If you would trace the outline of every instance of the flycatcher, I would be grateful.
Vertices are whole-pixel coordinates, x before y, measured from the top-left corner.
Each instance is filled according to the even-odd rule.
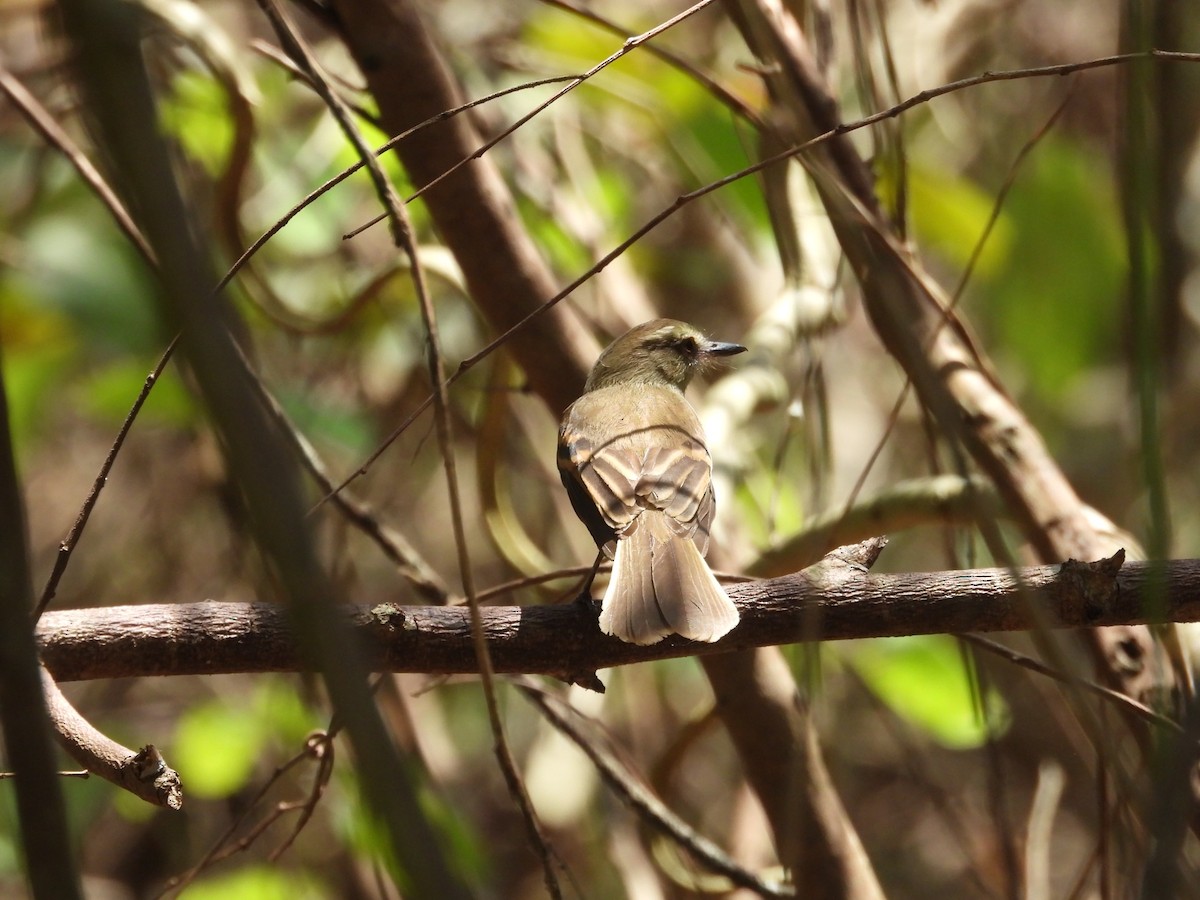
[[[694,373],[716,359],[745,351],[740,344],[711,341],[693,326],[672,319],[659,319],[637,326],[615,340],[600,356],[586,382],[584,394],[567,409],[559,432],[558,467],[575,511],[614,566],[598,620],[602,631],[634,644],[652,644],[673,633],[694,641],[715,642],[736,626],[740,614],[705,562],[715,504],[711,480],[712,464],[698,415],[683,394]]]

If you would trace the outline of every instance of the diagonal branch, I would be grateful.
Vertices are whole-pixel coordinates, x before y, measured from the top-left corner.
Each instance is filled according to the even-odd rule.
[[[552,897],[559,898],[561,894],[553,864],[553,855],[545,839],[505,736],[495,696],[492,668],[475,594],[454,460],[455,450],[444,381],[445,375],[435,311],[427,290],[423,269],[418,258],[408,215],[370,147],[361,134],[348,109],[322,75],[306,46],[274,0],[259,0],[259,5],[270,21],[286,52],[305,73],[363,162],[387,214],[394,243],[409,259],[414,287],[426,332],[430,381],[435,387],[435,416],[437,435],[448,491],[453,532],[461,579],[468,602],[475,648],[496,756],[512,796],[522,813],[529,837],[542,862],[547,889]]]
[[[54,117],[25,87],[21,80],[0,66],[0,88],[48,143],[59,151],[104,204],[121,230],[150,266],[155,266],[154,252],[132,219],[124,204],[93,163],[71,138]]]
[[[789,888],[765,880],[740,866],[722,849],[698,833],[684,821],[610,751],[584,732],[582,727],[573,720],[570,713],[574,712],[569,705],[543,691],[530,679],[519,684],[522,694],[535,705],[550,724],[588,757],[610,790],[635,811],[644,822],[686,849],[708,868],[727,877],[730,883],[766,897],[780,897],[795,896],[795,892]]]
[[[29,615],[32,597],[25,513],[11,432],[3,360],[0,356],[0,733],[4,752],[15,777],[15,800],[28,884],[36,896],[72,898],[81,896],[78,872],[73,857],[65,806],[55,765],[45,700]]]
[[[167,765],[161,754],[153,744],[136,751],[127,748],[100,732],[71,705],[48,672],[42,668],[42,683],[50,717],[58,741],[72,758],[87,770],[134,794],[147,802],[178,811],[183,805],[183,793],[179,774]]]
[[[483,141],[464,115],[412,134],[396,150],[413,183],[422,185],[442,179],[423,196],[435,224],[459,264],[474,302],[495,333],[504,332],[536,310],[557,291],[555,278],[520,223],[515,204],[494,163],[487,157],[471,159]],[[395,134],[462,104],[461,92],[413,3],[403,0],[334,0],[332,7],[340,23],[345,41],[363,71],[387,132]],[[540,317],[511,342],[511,348],[536,391],[556,410],[564,409],[577,395],[585,372],[599,351],[594,339],[574,312],[564,308]],[[464,160],[471,160],[447,178],[444,173]]]
[[[174,329],[184,332],[182,346],[217,431],[222,437],[230,469],[243,494],[259,547],[270,561],[304,641],[307,657],[322,674],[335,709],[345,718],[364,781],[373,787],[363,795],[386,826],[392,850],[413,879],[414,890],[440,896],[465,896],[459,877],[444,865],[433,827],[417,807],[414,789],[367,690],[364,676],[306,526],[298,479],[282,439],[250,392],[229,326],[237,320],[229,304],[208,293],[215,279],[202,238],[186,226],[192,219],[177,182],[157,124],[157,108],[142,53],[141,11],[122,4],[59,0],[80,83],[118,175],[159,262],[161,313]]]
[[[975,345],[938,285],[925,273],[879,210],[868,166],[848,141],[839,138],[803,157],[862,289],[863,303],[879,337],[911,379],[923,403],[994,482],[1041,559],[1047,561],[1072,557],[1097,558],[1115,549],[1095,524],[1098,516],[1082,502],[1050,454],[1039,434],[992,374],[988,360]],[[838,106],[815,66],[806,39],[791,13],[777,0],[748,0],[740,6],[743,32],[755,53],[773,67],[769,82],[790,117],[787,125],[794,143],[841,128]],[[1112,631],[1090,631],[1086,639],[1098,666],[1114,686],[1140,700],[1169,680],[1170,672],[1157,664],[1155,645],[1147,628],[1123,626]],[[1111,64],[1131,57],[1112,57],[1092,65]],[[1063,67],[1061,74],[1080,69]]]

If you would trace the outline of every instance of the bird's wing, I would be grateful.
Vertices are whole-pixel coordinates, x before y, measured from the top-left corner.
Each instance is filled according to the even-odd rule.
[[[645,453],[635,491],[641,506],[660,510],[666,514],[674,532],[695,542],[702,555],[707,551],[708,537],[715,506],[711,478],[711,460],[705,445],[689,437],[669,447],[651,447]]]
[[[564,422],[558,446],[557,461],[560,477],[576,514],[587,527],[597,546],[603,548],[610,558],[615,554],[615,530],[606,516],[602,515],[590,489],[585,485],[582,474],[583,466],[591,462],[591,443],[571,428],[569,422]]]
[[[619,534],[627,528],[639,512],[636,489],[640,474],[640,460],[638,454],[628,448],[605,446],[598,451],[587,437],[565,433],[561,446],[565,460],[560,455],[560,468],[572,475],[583,488],[608,528]]]
[[[707,551],[708,535],[714,511],[710,457],[703,444],[691,438],[677,439],[674,446],[640,446],[610,442],[598,450],[587,438],[565,434],[560,465],[564,473],[564,482],[570,477],[583,488],[606,526],[619,536],[636,527],[636,520],[644,508],[665,512],[674,533],[693,540],[702,554]]]

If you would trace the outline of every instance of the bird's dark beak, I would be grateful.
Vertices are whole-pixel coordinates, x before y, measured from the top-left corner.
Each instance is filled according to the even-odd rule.
[[[701,346],[701,353],[705,356],[715,356],[719,357],[735,355],[746,351],[746,347],[737,343],[710,341],[705,341]]]

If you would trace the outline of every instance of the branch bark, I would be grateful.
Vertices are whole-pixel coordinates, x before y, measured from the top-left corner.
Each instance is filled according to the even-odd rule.
[[[772,828],[778,854],[796,885],[803,885],[803,895],[810,900],[849,898],[856,900],[883,900],[884,893],[823,760],[815,723],[781,652],[729,653],[705,657],[703,664],[714,690],[717,706],[743,764],[747,779],[760,799]]]
[[[1097,515],[1083,503],[1047,450],[1039,434],[992,374],[990,365],[936,284],[923,270],[879,210],[870,169],[845,136],[839,136],[801,157],[813,178],[843,248],[861,286],[864,306],[880,339],[910,377],[924,405],[932,411],[947,434],[955,436],[994,483],[1038,555],[1045,561],[1073,557],[1096,558],[1116,549],[1095,524]],[[802,28],[780,0],[744,0],[730,8],[750,47],[765,64],[782,127],[795,144],[842,125],[838,106],[817,67]],[[1162,665],[1149,629],[1124,625],[1109,631],[1091,631],[1084,637],[1101,672],[1111,685],[1142,701],[1170,683],[1172,672]]]
[[[1121,563],[1120,554],[1106,561],[1023,568],[871,575],[856,571],[834,580],[813,570],[828,565],[831,557],[801,572],[769,580],[732,585],[727,589],[743,615],[739,626],[718,644],[694,644],[675,637],[643,648],[601,634],[592,615],[578,604],[547,607],[498,607],[483,610],[484,627],[497,673],[543,673],[582,683],[598,669],[659,659],[716,654],[795,642],[942,633],[990,632],[1150,623],[1152,608],[1170,621],[1200,621],[1200,560],[1180,560],[1166,564],[1166,603],[1148,604],[1159,568],[1142,562]],[[201,603],[172,605],[156,604],[47,612],[38,625],[43,661],[59,681],[123,677],[301,670],[303,666],[286,610],[270,603]],[[405,606],[386,602],[371,606],[347,606],[342,613],[351,623],[362,664],[381,671],[457,674],[477,672],[468,612],[464,607]]]
[[[422,195],[439,231],[460,266],[475,305],[497,333],[505,332],[557,293],[557,282],[521,225],[510,192],[489,158],[480,156]],[[396,135],[435,115],[462,105],[461,93],[413,4],[404,0],[336,0],[333,4],[345,41],[366,78],[386,131]],[[560,305],[539,316],[512,337],[510,348],[533,386],[555,412],[560,412],[579,395],[585,375],[599,351],[595,340],[569,308]],[[412,134],[395,148],[413,183],[428,184],[462,160],[472,158],[484,142],[465,116],[458,116]]]
[[[181,809],[183,802],[182,784],[178,773],[167,765],[162,755],[154,745],[150,744],[135,752],[101,733],[70,704],[45,668],[41,670],[43,690],[58,742],[74,760],[89,771],[151,803],[174,810]]]
[[[332,701],[354,744],[361,778],[373,788],[364,796],[384,825],[396,860],[411,879],[414,892],[439,897],[468,897],[461,875],[448,865],[435,828],[419,808],[415,788],[373,702],[322,569],[314,551],[295,466],[277,429],[257,402],[232,334],[238,333],[236,312],[222,294],[209,295],[216,281],[201,236],[187,225],[195,220],[180,191],[158,123],[157,109],[143,53],[143,10],[122,4],[59,0],[80,89],[97,126],[97,140],[113,161],[116,183],[122,187],[142,233],[150,237],[161,281],[160,314],[173,332],[182,332],[182,349],[223,446],[230,474],[241,490],[255,538],[289,604],[310,661],[321,671]]]

